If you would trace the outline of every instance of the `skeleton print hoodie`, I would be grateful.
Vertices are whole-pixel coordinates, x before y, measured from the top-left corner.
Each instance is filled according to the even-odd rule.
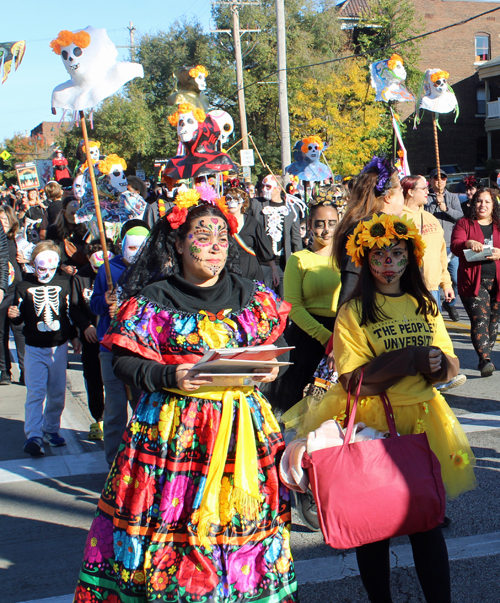
[[[25,275],[25,279],[17,284],[13,303],[20,308],[20,316],[11,320],[15,325],[24,322],[23,333],[25,337],[26,344],[35,347],[46,348],[59,346],[76,337],[77,332],[69,317],[70,292],[71,292],[69,279],[56,273],[49,283],[41,284],[34,273]]]

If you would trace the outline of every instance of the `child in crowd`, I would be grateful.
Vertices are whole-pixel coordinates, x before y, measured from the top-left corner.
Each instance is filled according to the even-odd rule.
[[[77,274],[72,277],[71,284],[70,318],[78,330],[80,339],[82,343],[82,354],[81,358],[87,393],[89,410],[94,420],[90,427],[88,438],[92,440],[99,440],[103,438],[102,424],[104,409],[104,394],[99,357],[99,340],[97,334],[97,316],[90,310],[90,301],[93,292],[95,279],[99,268],[104,262],[101,242],[97,239],[89,243],[88,253],[89,263],[78,270]],[[114,257],[112,241],[107,240],[108,256],[110,260]]]
[[[44,241],[37,244],[32,254],[32,260],[35,270],[35,274],[29,274],[16,287],[14,300],[18,305],[9,306],[8,315],[14,325],[24,323],[23,333],[26,341],[25,358],[25,379],[27,390],[25,409],[25,432],[27,440],[24,445],[24,451],[32,456],[44,455],[43,440],[53,446],[62,446],[66,442],[59,434],[60,422],[65,403],[67,357],[68,351],[68,340],[71,340],[75,353],[80,353],[81,344],[76,335],[76,331],[69,318],[69,308],[70,286],[69,280],[57,273],[60,257],[58,247],[51,241]]]
[[[104,444],[106,459],[110,467],[113,462],[119,447],[128,419],[127,405],[128,397],[125,384],[115,376],[112,363],[113,355],[111,351],[101,345],[99,355],[102,377],[105,393],[104,434]],[[115,256],[110,262],[111,274],[114,286],[130,264],[132,264],[137,253],[149,233],[149,229],[143,220],[134,219],[124,223],[121,231],[122,249],[122,255]],[[105,266],[101,266],[98,270],[90,303],[90,311],[99,317],[97,328],[97,336],[100,343],[110,325],[111,318],[114,314],[116,309],[116,294],[108,290]],[[139,390],[131,392],[133,400],[131,404],[135,407],[140,396]]]

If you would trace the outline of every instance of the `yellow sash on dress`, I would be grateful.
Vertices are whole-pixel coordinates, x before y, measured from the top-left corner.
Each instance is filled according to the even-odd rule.
[[[192,393],[170,387],[166,390],[181,396],[207,399],[213,401],[222,401],[222,414],[206,481],[198,518],[198,535],[204,547],[211,549],[209,535],[211,524],[220,524],[219,505],[219,496],[232,430],[234,403],[235,399],[239,399],[239,407],[234,476],[234,485],[230,499],[230,503],[237,513],[249,519],[256,519],[261,501],[259,485],[256,442],[250,408],[246,399],[247,394],[253,394],[261,402],[264,419],[269,425],[272,431],[279,431],[279,427],[266,401],[259,392],[252,387],[229,388],[225,387],[201,387]]]

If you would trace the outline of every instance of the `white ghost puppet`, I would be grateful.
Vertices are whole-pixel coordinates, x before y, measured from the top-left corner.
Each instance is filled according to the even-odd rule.
[[[372,63],[370,66],[371,80],[371,85],[376,91],[376,101],[383,101],[388,102],[392,100],[402,102],[415,101],[413,94],[403,85],[407,75],[402,59],[398,54],[393,54],[390,58]]]
[[[418,107],[437,113],[448,113],[452,111],[458,112],[458,103],[454,92],[447,82],[449,77],[449,73],[440,69],[428,69],[425,73],[424,78],[419,97]]]
[[[75,33],[65,30],[61,31],[56,39],[49,43],[54,52],[60,56],[71,79],[55,88],[52,94],[52,113],[58,108],[75,111],[93,108],[103,100],[116,92],[126,83],[136,77],[143,77],[144,73],[142,65],[130,62],[117,61],[118,51],[108,36],[105,29],[97,29],[90,26]]]

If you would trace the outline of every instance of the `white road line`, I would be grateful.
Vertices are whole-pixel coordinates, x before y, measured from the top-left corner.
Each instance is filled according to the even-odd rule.
[[[40,480],[48,478],[55,478],[76,475],[88,474],[107,473],[109,469],[103,451],[89,453],[33,458],[4,461],[0,462],[0,484],[12,482]]]
[[[359,575],[358,568],[354,552],[330,557],[298,561],[294,562],[299,585],[311,583],[329,582]],[[500,532],[450,539],[446,539],[450,561],[496,555],[500,554]],[[391,568],[401,568],[414,566],[411,545],[391,546]]]
[[[462,427],[466,433],[485,431],[500,428],[500,411],[496,411],[491,413],[470,413],[459,415],[457,417]]]

